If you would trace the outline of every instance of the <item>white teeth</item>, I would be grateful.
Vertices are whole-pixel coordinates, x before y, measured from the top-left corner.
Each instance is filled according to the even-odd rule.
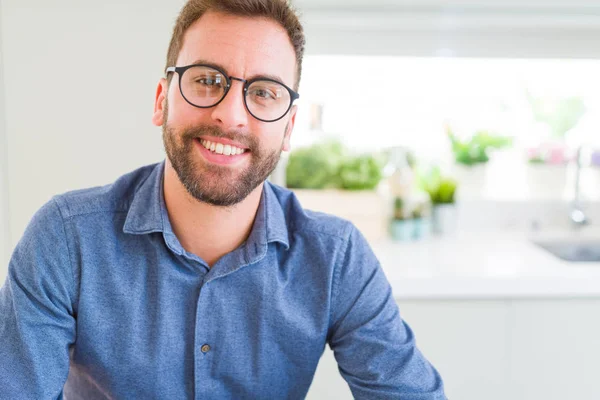
[[[237,155],[241,154],[245,152],[245,150],[228,144],[224,145],[221,143],[217,143],[208,141],[208,140],[203,139],[200,141],[203,146],[209,150],[218,154],[227,155]]]

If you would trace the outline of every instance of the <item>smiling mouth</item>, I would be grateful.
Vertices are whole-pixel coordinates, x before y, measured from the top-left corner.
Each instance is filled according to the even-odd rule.
[[[214,142],[204,139],[197,138],[196,140],[206,149],[212,153],[215,154],[227,156],[236,156],[245,153],[249,152],[251,150],[241,148],[231,145]]]

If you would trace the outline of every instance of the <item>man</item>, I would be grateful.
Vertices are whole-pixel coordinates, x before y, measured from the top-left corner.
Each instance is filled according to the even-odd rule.
[[[401,319],[389,285],[378,262],[362,235],[349,223],[335,217],[303,210],[291,192],[264,181],[275,167],[282,150],[289,151],[305,38],[297,18],[284,0],[191,0],[185,5],[177,21],[168,52],[166,76],[158,85],[152,122],[162,128],[167,160],[129,173],[110,185],[56,195],[35,214],[11,257],[8,278],[0,293],[0,399],[185,399],[296,399],[305,397],[326,343],[333,349],[342,374],[357,399],[444,399],[441,377],[418,351],[411,330]]]

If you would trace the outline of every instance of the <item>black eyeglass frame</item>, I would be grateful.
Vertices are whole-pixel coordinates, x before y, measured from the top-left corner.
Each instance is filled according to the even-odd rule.
[[[258,120],[264,122],[275,122],[285,117],[285,116],[290,110],[295,100],[299,99],[299,94],[295,91],[283,83],[274,79],[259,77],[250,80],[229,76],[222,70],[212,65],[200,64],[192,64],[185,66],[177,67],[173,66],[166,69],[166,73],[173,72],[177,73],[179,76],[179,87],[181,95],[186,101],[186,102],[195,107],[204,109],[214,107],[224,100],[230,89],[233,81],[234,80],[244,83],[243,92],[244,105],[249,114]],[[204,67],[216,70],[225,78],[227,84],[225,88],[224,93],[220,100],[211,106],[200,106],[195,104],[188,100],[183,92],[181,84],[183,74],[189,69],[194,67]],[[250,85],[257,81],[268,81],[276,83],[283,86],[289,93],[290,97],[290,103],[284,113],[278,118],[271,120],[262,119],[253,114],[250,110],[247,103],[247,92]]]

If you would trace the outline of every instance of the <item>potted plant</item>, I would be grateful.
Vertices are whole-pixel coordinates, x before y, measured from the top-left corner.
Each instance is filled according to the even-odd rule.
[[[556,199],[561,197],[566,189],[568,170],[567,166],[572,157],[564,144],[555,141],[543,143],[534,148],[528,148],[526,157],[527,161],[526,176],[527,187],[531,197]]]
[[[338,174],[339,169],[343,160],[346,155],[346,151],[343,145],[339,141],[330,139],[315,144],[311,146],[297,149],[290,152],[286,165],[286,187],[293,189],[320,189],[335,188],[339,187]]]
[[[566,191],[566,185],[568,178],[568,164],[574,157],[575,149],[569,149],[565,140],[568,132],[575,128],[586,112],[586,106],[582,98],[578,97],[557,98],[541,97],[534,97],[528,91],[526,95],[534,118],[546,131],[545,138],[541,138],[536,141],[535,146],[527,149],[526,181],[531,196],[541,198],[549,198],[556,199],[561,197]]]
[[[409,217],[405,207],[405,201],[400,197],[394,198],[393,215],[389,225],[389,231],[390,235],[393,240],[403,241],[412,240],[414,236],[414,224],[412,218]]]
[[[296,149],[289,154],[286,166],[286,186],[293,191],[304,208],[336,215],[349,220],[355,224],[368,239],[376,240],[385,236],[386,213],[385,200],[377,191],[378,186],[383,176],[382,172],[383,167],[379,154],[352,154],[338,139],[329,139],[315,143],[309,147]]]
[[[382,167],[381,163],[376,156],[369,154],[347,156],[341,163],[338,172],[338,176],[340,188],[346,190],[374,190],[382,179]]]
[[[439,234],[449,234],[455,231],[457,219],[456,198],[457,181],[450,177],[442,175],[438,167],[431,170],[424,180],[424,189],[429,195],[432,207],[431,214],[431,224],[432,232]]]
[[[412,212],[413,226],[413,239],[420,239],[426,237],[431,229],[430,224],[430,220],[426,214],[426,208],[424,203],[420,203],[415,206]]]
[[[466,139],[460,139],[449,126],[446,126],[446,132],[450,141],[455,164],[453,169],[453,173],[462,186],[461,194],[468,196],[477,196],[481,195],[486,182],[487,175],[485,167],[490,159],[490,151],[494,149],[500,149],[508,147],[512,145],[512,138],[500,135],[484,130],[480,130],[476,132],[470,137]]]
[[[408,201],[400,197],[395,197],[392,217],[389,226],[389,232],[392,239],[403,241],[420,239],[427,236],[430,230],[429,218],[426,212],[426,204],[419,201],[415,204],[411,206]]]

